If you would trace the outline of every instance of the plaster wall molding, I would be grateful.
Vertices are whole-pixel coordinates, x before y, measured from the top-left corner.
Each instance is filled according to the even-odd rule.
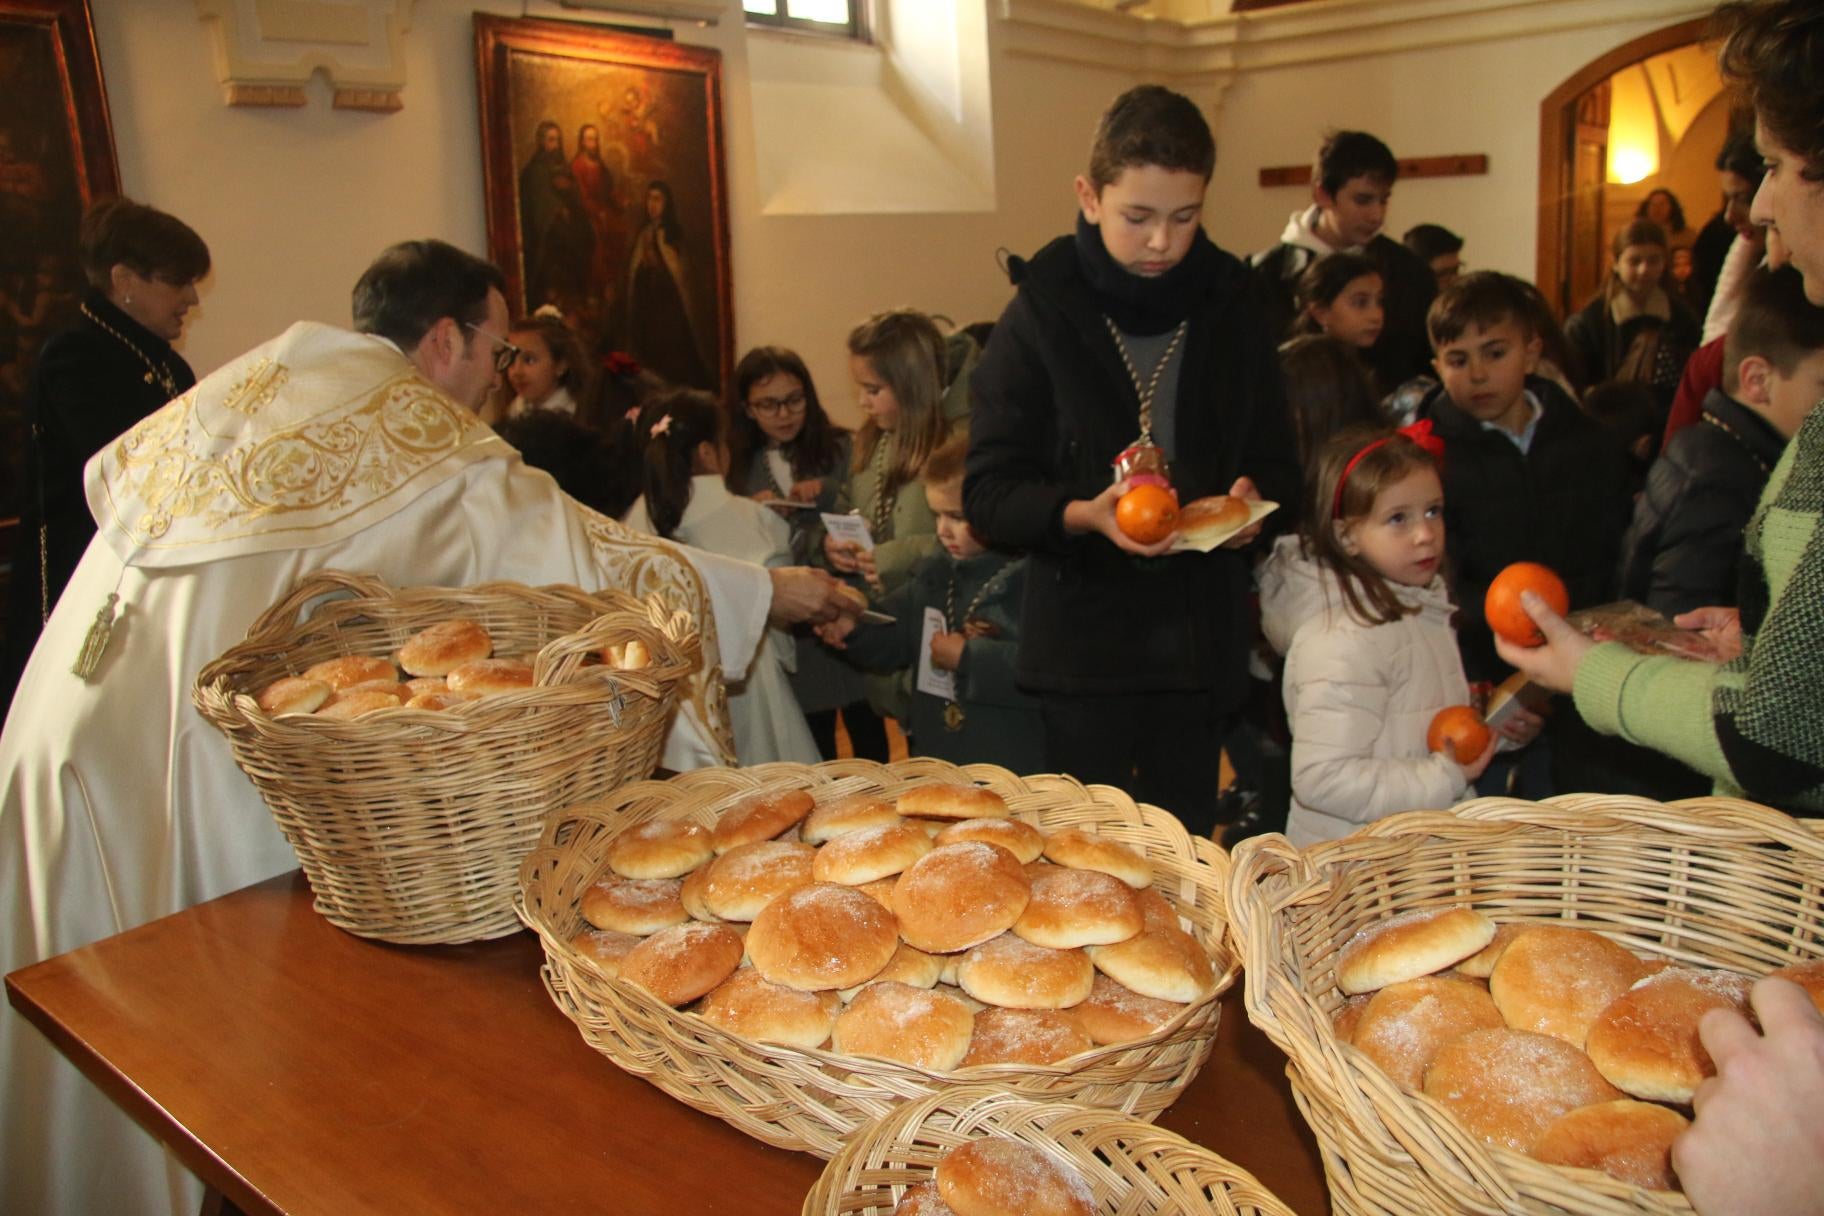
[[[332,85],[334,107],[384,112],[400,109],[406,80],[404,36],[410,24],[412,0],[195,0],[198,17],[211,27],[213,57],[225,104],[232,106],[302,106],[307,102],[306,84],[321,71]]]

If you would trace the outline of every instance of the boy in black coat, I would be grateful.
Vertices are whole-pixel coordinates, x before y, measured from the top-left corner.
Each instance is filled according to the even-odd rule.
[[[1166,453],[1180,502],[1222,493],[1295,502],[1299,469],[1257,280],[1240,261],[1210,244],[1199,223],[1215,152],[1208,128],[1192,101],[1157,86],[1140,86],[1117,99],[1101,121],[1087,174],[1074,182],[1081,215],[1076,231],[1008,267],[1019,292],[1001,317],[971,381],[973,407],[965,502],[969,522],[997,542],[1030,551],[1017,661],[1019,683],[1041,699],[1049,767],[1087,781],[1114,784],[1176,813],[1194,834],[1208,834],[1214,823],[1221,738],[1248,694],[1248,562],[1238,550],[1259,532],[1251,528],[1214,553],[1166,553],[1171,541],[1139,545],[1115,526],[1115,505],[1127,482],[1113,482],[1112,463],[1142,433],[1142,414],[1150,412],[1152,438]],[[1289,508],[1270,519],[1283,527]]]

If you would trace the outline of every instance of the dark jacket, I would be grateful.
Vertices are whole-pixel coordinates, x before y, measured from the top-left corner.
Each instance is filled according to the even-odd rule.
[[[1381,395],[1386,395],[1410,379],[1431,373],[1431,351],[1426,318],[1438,290],[1431,268],[1404,245],[1379,234],[1361,251],[1379,266],[1383,279],[1385,316],[1382,334],[1366,355]],[[1289,337],[1297,316],[1296,289],[1299,278],[1317,256],[1302,246],[1283,242],[1253,257],[1252,263],[1266,287],[1272,333],[1277,341]]]
[[[1606,293],[1601,292],[1580,311],[1567,319],[1564,335],[1579,365],[1571,374],[1581,390],[1615,377],[1627,353],[1639,326],[1649,322],[1650,318],[1635,318],[1621,324],[1615,321]],[[1668,292],[1670,311],[1652,383],[1661,396],[1662,419],[1672,399],[1686,361],[1700,344],[1702,324],[1678,295]]]
[[[1543,563],[1565,579],[1572,608],[1591,606],[1608,600],[1621,538],[1629,520],[1628,455],[1607,431],[1585,415],[1555,383],[1530,376],[1526,385],[1544,409],[1528,451],[1524,455],[1508,435],[1488,428],[1456,406],[1441,386],[1420,403],[1419,417],[1430,417],[1445,446],[1443,463],[1447,544],[1459,606],[1458,635],[1467,674],[1472,681],[1503,678],[1508,670],[1496,653],[1483,611],[1487,588],[1499,571],[1517,560]]]
[[[1067,536],[1061,519],[1068,501],[1093,498],[1110,486],[1112,461],[1139,433],[1138,398],[1105,325],[1100,300],[1080,266],[1069,235],[1047,245],[1029,262],[1013,259],[1009,270],[1018,290],[996,326],[972,379],[973,411],[964,507],[971,525],[997,544],[1031,553],[1019,635],[1018,674],[1023,687],[1043,692],[1104,693],[1171,690],[1212,692],[1219,710],[1240,706],[1247,694],[1246,658],[1252,634],[1247,608],[1249,559],[1235,550],[1133,558],[1099,535]],[[1251,477],[1264,498],[1284,504],[1268,523],[1283,528],[1293,521],[1300,478],[1272,337],[1265,324],[1257,278],[1235,257],[1212,248],[1216,263],[1207,291],[1189,315],[1176,398],[1173,479],[1182,501],[1227,492],[1238,476]]]
[[[1759,414],[1715,388],[1706,396],[1698,423],[1680,430],[1652,466],[1623,544],[1618,584],[1619,596],[1644,603],[1669,616],[1707,605],[1733,605],[1736,600],[1738,563],[1743,550],[1743,531],[1785,446],[1785,438]]]

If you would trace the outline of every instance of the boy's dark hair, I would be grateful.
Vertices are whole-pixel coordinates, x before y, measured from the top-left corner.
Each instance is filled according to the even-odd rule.
[[[526,465],[549,472],[563,492],[593,510],[618,518],[626,510],[620,476],[604,436],[566,415],[548,410],[533,410],[515,418],[504,420],[494,428],[501,438],[519,451]]]
[[[1385,426],[1387,420],[1375,394],[1371,377],[1358,352],[1339,340],[1322,334],[1303,334],[1279,347],[1280,368],[1300,459],[1308,467],[1314,465],[1318,451],[1329,436],[1349,425]]]
[[[749,393],[756,384],[777,374],[789,375],[799,381],[805,396],[804,422],[795,439],[783,449],[793,475],[801,480],[832,474],[840,448],[839,437],[846,431],[832,423],[822,405],[808,367],[796,352],[779,346],[761,346],[748,351],[736,365],[731,386],[728,432],[731,456],[728,478],[731,489],[738,493],[748,477],[754,454],[764,449],[768,439],[746,409]]]
[[[1715,169],[1731,172],[1743,178],[1757,189],[1765,173],[1765,162],[1754,144],[1752,129],[1733,129],[1726,139],[1715,161]]]
[[[969,444],[969,438],[966,426],[959,425],[953,429],[945,439],[932,453],[926,462],[923,478],[927,485],[958,481],[964,476]]]
[[[1520,325],[1528,340],[1538,334],[1530,285],[1512,276],[1493,271],[1477,271],[1463,276],[1440,292],[1432,304],[1427,317],[1427,330],[1434,349],[1458,339],[1472,325],[1485,330],[1511,319]]]
[[[1654,221],[1643,218],[1635,218],[1616,232],[1611,241],[1611,254],[1617,259],[1629,246],[1656,246],[1663,250],[1669,250],[1670,241],[1665,229]]]
[[[111,285],[111,268],[122,263],[143,278],[157,278],[177,286],[188,285],[207,273],[211,264],[210,252],[201,237],[182,220],[154,208],[121,196],[96,203],[83,216],[79,231],[78,260],[86,278],[94,288],[105,293]]]
[[[1762,266],[1748,278],[1724,344],[1724,390],[1733,393],[1739,391],[1738,370],[1742,360],[1753,355],[1765,359],[1783,377],[1792,377],[1801,361],[1824,347],[1824,309],[1809,302],[1805,294],[1802,273],[1790,264],[1774,270]]]
[[[1296,292],[1296,303],[1301,314],[1316,304],[1330,305],[1356,279],[1369,275],[1382,276],[1381,266],[1364,255],[1347,252],[1333,252],[1316,259],[1299,277]]]
[[[1464,239],[1443,226],[1431,223],[1421,223],[1408,230],[1402,238],[1403,244],[1418,257],[1428,262],[1435,258],[1462,251]]]
[[[683,387],[646,401],[634,425],[634,437],[642,446],[640,477],[647,515],[656,534],[667,539],[673,536],[691,499],[695,449],[704,442],[717,443],[722,437],[723,413],[710,393]]]
[[[445,316],[465,325],[482,323],[488,317],[487,298],[490,290],[505,292],[505,279],[495,266],[446,242],[432,239],[400,242],[384,251],[364,272],[353,290],[353,320],[357,331],[387,338],[410,354],[434,325]],[[464,330],[465,347],[478,336],[471,331]]]
[[[1397,160],[1384,142],[1364,131],[1329,131],[1318,151],[1313,172],[1314,179],[1328,195],[1336,195],[1348,181],[1366,176],[1380,184],[1390,186],[1397,181],[1399,169]]]
[[[1584,413],[1612,434],[1623,447],[1631,451],[1641,437],[1655,438],[1662,428],[1658,410],[1658,398],[1651,384],[1635,379],[1616,378],[1593,386],[1586,392],[1580,403]]]
[[[1141,85],[1122,94],[1104,111],[1092,144],[1088,176],[1097,193],[1113,182],[1127,167],[1153,165],[1163,168],[1196,173],[1207,181],[1213,173],[1216,156],[1213,134],[1197,105],[1187,97],[1157,85]]]
[[[1763,126],[1777,143],[1803,158],[1802,175],[1811,182],[1824,181],[1824,104],[1820,104],[1819,81],[1824,79],[1824,6],[1813,0],[1774,0],[1764,3],[1724,3],[1713,14],[1713,35],[1725,40],[1719,59],[1724,79],[1743,93]]]

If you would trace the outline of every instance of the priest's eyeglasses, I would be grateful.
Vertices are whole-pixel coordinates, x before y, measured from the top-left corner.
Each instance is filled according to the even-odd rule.
[[[805,411],[807,402],[804,390],[799,389],[780,397],[756,397],[749,400],[748,405],[754,414],[767,417],[794,416]]]
[[[495,347],[495,371],[500,374],[506,373],[522,352],[518,346],[494,335],[475,323],[465,322],[465,327],[473,330],[487,339]]]

